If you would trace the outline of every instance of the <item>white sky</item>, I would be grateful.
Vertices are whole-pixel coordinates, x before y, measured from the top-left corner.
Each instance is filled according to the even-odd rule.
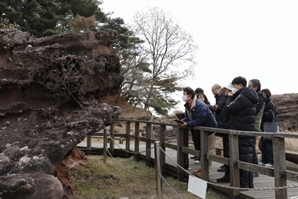
[[[251,79],[256,78],[260,80],[263,88],[269,88],[273,94],[298,93],[298,0],[105,0],[101,6],[104,12],[114,12],[113,17],[120,17],[124,19],[125,23],[130,24],[135,13],[151,7],[157,6],[173,15],[183,29],[193,36],[195,42],[199,47],[196,57],[195,77],[187,79],[181,86],[189,86],[194,89],[201,86],[204,90],[211,103],[215,103],[211,91],[211,87],[214,83],[218,83],[223,86],[231,82],[233,78],[240,75],[245,77],[248,81]],[[178,94],[179,100],[181,99],[182,91]]]

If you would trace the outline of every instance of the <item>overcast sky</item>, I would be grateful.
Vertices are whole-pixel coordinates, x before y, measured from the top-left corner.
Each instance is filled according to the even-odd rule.
[[[181,27],[193,36],[195,42],[199,47],[196,56],[196,60],[195,75],[194,79],[189,78],[180,86],[189,86],[194,89],[200,87],[204,89],[206,94],[212,103],[214,102],[211,87],[214,83],[218,83],[223,86],[231,82],[233,78],[240,75],[245,77],[248,81],[251,79],[256,78],[260,80],[263,88],[269,88],[273,94],[298,93],[298,0],[184,0],[105,0],[101,6],[104,12],[114,12],[113,17],[120,17],[124,19],[125,23],[131,24],[133,17],[137,11],[145,10],[149,7],[157,6],[175,16]],[[182,92],[177,95],[182,95]]]

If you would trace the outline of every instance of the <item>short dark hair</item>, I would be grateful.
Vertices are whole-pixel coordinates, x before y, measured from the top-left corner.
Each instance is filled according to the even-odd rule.
[[[267,89],[263,89],[262,92],[265,93],[267,98],[270,98],[271,96],[272,95],[270,90],[266,88]]]
[[[257,91],[261,90],[261,84],[259,80],[257,79],[252,79],[248,82],[251,82],[253,86],[254,87],[258,87]]]
[[[195,94],[204,93],[204,90],[202,88],[198,87],[197,89],[196,87]]]
[[[242,84],[245,88],[247,84],[247,82],[245,78],[241,76],[237,76],[239,77],[234,78],[232,82],[232,84]]]
[[[193,89],[189,87],[185,87],[184,89],[183,87],[183,91],[187,93],[187,95],[191,95],[193,100],[193,97],[194,99],[195,93]]]

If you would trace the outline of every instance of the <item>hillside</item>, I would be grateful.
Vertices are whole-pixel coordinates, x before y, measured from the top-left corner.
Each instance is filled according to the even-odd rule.
[[[107,96],[103,101],[103,103],[107,103],[108,105],[117,106],[121,108],[121,113],[120,111],[119,119],[131,119],[146,120],[150,120],[152,116],[151,112],[140,108],[134,107],[129,103],[124,100],[123,98],[119,98],[117,102],[117,96]]]

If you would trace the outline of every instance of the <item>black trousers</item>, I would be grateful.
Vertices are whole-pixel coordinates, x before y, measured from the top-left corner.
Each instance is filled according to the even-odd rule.
[[[191,132],[193,141],[194,142],[194,146],[195,150],[201,150],[200,135],[200,131],[196,130],[192,130]]]
[[[268,139],[269,138],[264,139],[264,137],[261,137],[261,146],[262,158],[262,162],[266,164],[267,163],[269,163],[273,165],[274,164],[273,153],[273,144],[271,139],[270,138]]]
[[[223,144],[223,153],[224,157],[229,158],[229,136],[225,134],[225,135],[222,136]],[[229,165],[225,165],[225,176],[226,178],[230,178],[230,167]]]

